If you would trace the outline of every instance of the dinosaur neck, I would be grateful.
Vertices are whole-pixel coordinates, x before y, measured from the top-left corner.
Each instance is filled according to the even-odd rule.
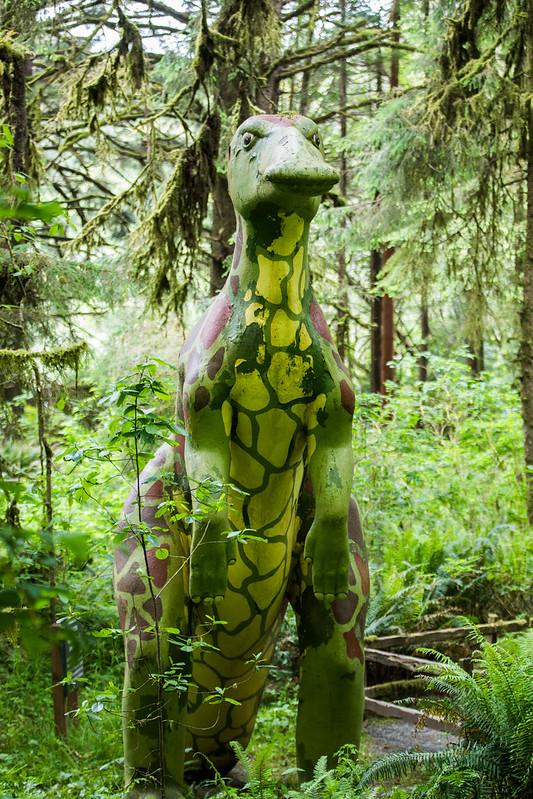
[[[277,208],[267,209],[262,205],[261,212],[248,220],[239,219],[237,243],[229,283],[233,293],[243,296],[246,305],[254,304],[272,312],[280,308],[292,318],[300,317],[309,306],[311,293],[308,268],[308,245],[309,223],[295,213],[287,214]]]

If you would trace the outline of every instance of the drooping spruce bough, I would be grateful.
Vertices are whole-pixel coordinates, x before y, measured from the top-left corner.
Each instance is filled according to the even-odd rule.
[[[353,467],[351,432],[354,395],[323,315],[311,292],[308,269],[308,231],[323,194],[338,181],[338,173],[325,162],[317,126],[306,117],[253,116],[240,126],[231,144],[228,174],[230,192],[238,218],[238,234],[232,268],[223,290],[189,334],[180,356],[177,416],[188,432],[172,446],[164,445],[143,471],[124,508],[125,543],[115,551],[115,588],[125,639],[127,661],[123,702],[126,784],[141,780],[129,795],[137,797],[160,796],[178,796],[183,780],[185,746],[197,769],[210,762],[223,774],[236,762],[231,740],[247,746],[267,674],[257,663],[269,663],[288,601],[297,617],[301,662],[297,739],[298,762],[304,777],[311,777],[317,758],[326,754],[330,760],[343,744],[358,744],[363,712],[363,633],[368,587],[368,574],[358,510],[351,494]],[[170,689],[159,671],[187,671],[184,648],[174,631],[178,628],[185,638],[193,632],[202,645],[191,652],[192,680],[188,691]],[[206,483],[229,487],[225,500],[206,516],[202,511]],[[143,551],[138,516],[170,556],[160,560],[151,548]],[[157,513],[170,494],[176,508],[188,508],[195,522]],[[216,704],[205,700],[216,691],[227,700]],[[244,530],[252,532],[249,541],[227,532]]]

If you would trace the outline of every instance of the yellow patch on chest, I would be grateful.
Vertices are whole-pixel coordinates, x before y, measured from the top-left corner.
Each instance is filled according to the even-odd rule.
[[[294,355],[282,351],[273,353],[270,367],[267,374],[269,382],[276,392],[279,401],[283,403],[302,399],[312,394],[312,359]]]
[[[297,424],[295,420],[291,419],[283,409],[273,408],[258,416],[259,432],[257,444],[257,449],[260,455],[269,461],[273,466],[280,468],[285,465],[292,440],[296,432]]]
[[[264,308],[262,304],[255,302],[247,306],[245,310],[245,321],[247,326],[248,326],[254,323],[258,324],[261,328],[264,327],[265,323],[269,316],[269,310]]]
[[[284,215],[282,211],[278,213],[281,218],[281,236],[273,241],[268,249],[277,255],[284,256],[288,256],[292,254],[302,237],[304,230],[304,220],[296,214]]]
[[[307,428],[310,429],[314,428],[317,424],[317,413],[325,408],[327,401],[326,393],[320,393],[313,402],[308,404],[305,410],[305,419]]]
[[[299,333],[299,349],[303,351],[307,349],[312,343],[311,337],[305,325],[302,323]]]
[[[231,390],[231,399],[248,410],[255,411],[266,408],[270,401],[270,395],[261,375],[257,369],[251,372],[245,373],[237,373],[235,383]]]
[[[281,283],[288,274],[290,270],[288,263],[284,261],[272,261],[262,255],[258,255],[259,273],[256,289],[256,293],[263,297],[269,302],[278,305],[282,302],[282,296]]]
[[[293,273],[287,282],[287,300],[290,310],[295,314],[299,315],[302,311],[301,297],[303,296],[304,288],[303,283],[304,277],[303,260],[304,250],[303,247],[298,250],[293,259]]]
[[[252,426],[250,418],[245,413],[240,412],[237,419],[236,436],[245,447],[251,447],[253,443]]]
[[[271,323],[270,329],[271,345],[278,347],[287,347],[294,343],[299,323],[299,321],[291,320],[283,309],[279,309],[275,313]]]

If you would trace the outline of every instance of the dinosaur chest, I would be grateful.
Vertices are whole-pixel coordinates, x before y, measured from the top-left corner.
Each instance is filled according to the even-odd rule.
[[[273,490],[276,494],[283,479],[294,481],[294,470],[302,460],[305,443],[305,416],[307,404],[313,393],[313,371],[312,360],[280,352],[267,357],[263,363],[252,360],[237,359],[235,365],[235,381],[230,392],[230,399],[233,419],[231,441],[233,476],[245,490]]]

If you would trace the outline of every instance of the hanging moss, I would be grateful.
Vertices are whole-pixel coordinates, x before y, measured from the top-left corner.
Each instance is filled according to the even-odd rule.
[[[207,23],[207,16],[205,3],[202,3],[201,27],[196,42],[196,50],[193,62],[193,67],[198,81],[203,83],[210,71],[215,59],[215,48],[213,35]]]
[[[123,32],[121,39],[118,46],[118,52],[116,60],[117,66],[121,60],[125,62],[132,86],[136,89],[140,89],[146,75],[146,65],[142,40],[138,27],[126,18],[120,7],[117,7],[119,21],[119,25]]]
[[[179,313],[184,301],[197,262],[203,221],[206,215],[209,195],[215,176],[215,160],[217,155],[220,135],[220,119],[217,113],[212,113],[207,118],[196,141],[189,147],[182,151],[161,195],[149,216],[137,229],[132,237],[131,265],[134,276],[145,278],[150,284],[150,303],[154,306],[160,306],[166,298],[166,311],[172,309]]]
[[[233,60],[244,58],[251,61],[259,57],[261,53],[278,51],[281,43],[281,24],[273,5],[269,0],[225,0],[222,5],[221,11],[216,30],[222,42],[226,42],[226,55]]]
[[[77,372],[82,358],[87,354],[89,348],[86,342],[82,341],[49,351],[31,351],[24,349],[0,349],[0,369],[4,374],[17,375],[29,372],[35,363],[40,363],[45,367],[60,371],[67,369],[73,369]]]
[[[129,85],[136,93],[144,87],[146,72],[146,62],[142,40],[139,30],[124,14],[117,5],[118,26],[122,34],[120,40],[111,52],[91,54],[77,70],[69,88],[69,100],[63,105],[62,116],[75,116],[86,121],[91,133],[98,136],[101,124],[107,121],[101,117],[101,111],[107,107],[114,110],[118,99],[126,99],[126,90]]]

